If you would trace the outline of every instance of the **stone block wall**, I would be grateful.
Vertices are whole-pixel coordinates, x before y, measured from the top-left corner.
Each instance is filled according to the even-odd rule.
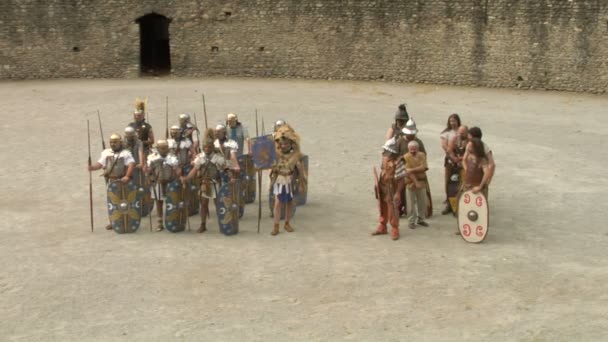
[[[479,86],[537,88],[606,93],[608,87],[608,0],[240,0],[227,1],[213,0],[103,0],[3,0],[0,4],[0,79],[17,79],[71,77],[140,77],[140,34],[137,19],[149,13],[157,13],[172,19],[169,26],[172,75],[192,77],[218,75],[265,77],[293,77],[400,81]]]

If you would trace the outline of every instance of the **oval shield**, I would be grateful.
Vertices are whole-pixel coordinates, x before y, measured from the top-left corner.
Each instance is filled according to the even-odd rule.
[[[458,212],[457,221],[459,230],[463,239],[468,242],[473,243],[481,243],[486,237],[488,232],[489,220],[489,211],[486,197],[481,193],[474,194],[471,190],[462,193],[458,202]]]

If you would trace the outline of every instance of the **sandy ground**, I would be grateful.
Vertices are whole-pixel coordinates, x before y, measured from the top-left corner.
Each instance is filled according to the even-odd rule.
[[[232,79],[176,80],[143,79],[139,80],[0,82],[1,231],[0,256],[4,265],[0,274],[0,335],[2,341],[175,340],[202,341],[315,341],[338,340],[377,341],[425,340],[430,341],[595,341],[608,339],[608,267],[606,263],[608,232],[605,224],[607,181],[605,173],[608,97],[582,94],[355,82]],[[122,130],[130,120],[135,96],[149,96],[150,123],[164,136],[165,95],[169,97],[172,124],[180,111],[197,111],[199,125],[203,125],[200,93],[205,92],[210,123],[216,124],[229,110],[237,113],[254,134],[254,108],[258,108],[268,132],[271,122],[281,117],[291,123],[303,136],[303,151],[310,155],[310,203],[298,209],[295,233],[272,236],[265,197],[261,234],[256,234],[257,206],[248,205],[239,236],[222,236],[213,220],[207,233],[150,233],[147,219],[136,234],[120,235],[102,229],[106,222],[103,179],[94,174],[95,233],[89,229],[86,118],[91,118],[94,159],[101,150],[95,111],[101,109],[105,135]],[[435,212],[428,228],[402,229],[402,238],[395,243],[387,236],[370,238],[377,221],[371,169],[380,162],[380,146],[398,103],[406,101],[428,150]],[[450,112],[459,112],[466,124],[483,127],[485,141],[493,148],[498,170],[490,192],[491,228],[487,241],[479,245],[468,244],[455,234],[456,219],[441,215],[442,163],[438,136]],[[190,222],[195,228],[201,220],[195,216]]]

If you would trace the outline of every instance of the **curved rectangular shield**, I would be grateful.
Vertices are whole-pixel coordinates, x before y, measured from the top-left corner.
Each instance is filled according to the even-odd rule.
[[[125,184],[119,180],[113,180],[108,183],[107,190],[107,196],[108,212],[112,228],[115,232],[120,234],[129,233],[134,233],[139,228],[141,216],[140,217],[142,202],[142,193],[138,191],[138,187],[132,180]]]
[[[271,134],[267,135],[251,138],[252,153],[252,157],[253,163],[255,168],[259,170],[270,169],[273,164],[277,159],[275,147],[273,138]]]

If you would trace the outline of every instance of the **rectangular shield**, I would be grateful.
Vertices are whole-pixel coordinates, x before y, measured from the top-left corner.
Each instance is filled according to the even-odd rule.
[[[270,169],[273,164],[277,159],[273,137],[271,134],[267,135],[251,138],[252,154],[253,163],[256,169],[261,170],[266,169]]]

